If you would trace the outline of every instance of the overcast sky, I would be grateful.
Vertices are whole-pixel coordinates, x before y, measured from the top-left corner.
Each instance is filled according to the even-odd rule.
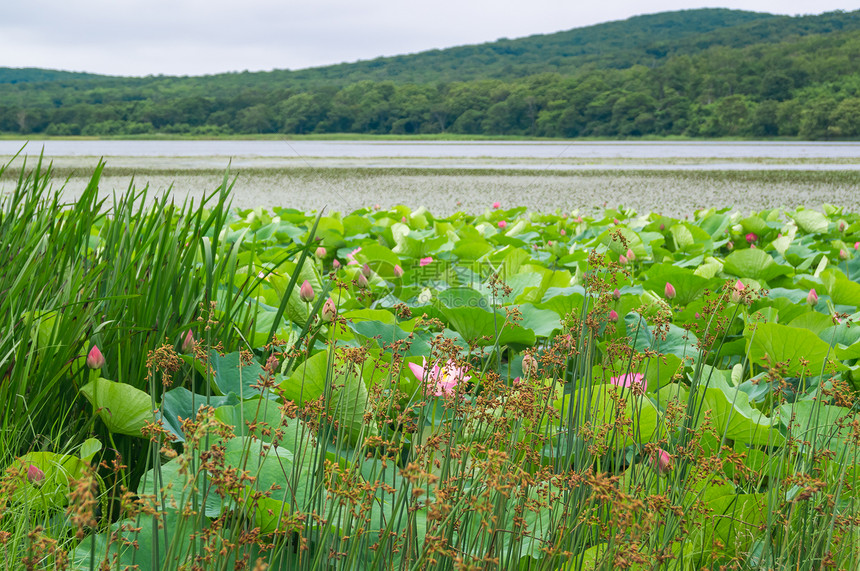
[[[721,7],[792,15],[858,9],[857,0],[717,0],[713,1],[681,0],[342,0],[13,0],[5,2],[0,17],[0,67],[36,67],[132,76],[158,75],[197,75],[246,70],[296,69],[496,40],[565,30],[642,14],[701,7]]]

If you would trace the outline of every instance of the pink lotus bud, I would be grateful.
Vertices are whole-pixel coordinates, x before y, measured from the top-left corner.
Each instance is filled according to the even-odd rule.
[[[370,278],[371,274],[372,276],[372,271],[370,267],[366,262],[361,268],[361,272],[366,278]]]
[[[432,257],[424,257],[419,260],[419,267],[423,267],[429,265],[433,261]]]
[[[367,278],[363,273],[359,273],[357,278],[357,282],[358,286],[362,288],[366,288],[367,287],[369,283]]]
[[[524,374],[528,377],[535,375],[538,372],[539,366],[537,359],[533,355],[527,354],[523,357],[522,365],[522,369]]]
[[[609,316],[608,318],[610,323],[615,323],[618,321],[619,317],[618,313],[613,309],[609,311]]]
[[[844,220],[842,221],[840,221],[838,227],[839,232],[844,232],[846,228],[846,224]]]
[[[675,298],[676,296],[676,291],[672,284],[668,282],[667,282],[665,287],[664,290],[665,297],[670,300]]]
[[[562,236],[566,236],[566,231],[565,229],[561,229],[560,231],[560,235]]]
[[[381,209],[381,206],[379,204],[375,204],[373,208],[377,211]]]
[[[620,223],[620,221],[616,218],[613,219],[613,224],[615,225],[619,225]]]
[[[672,459],[669,453],[661,449],[655,452],[651,457],[651,465],[657,473],[662,475],[666,474],[672,470]]]
[[[86,362],[87,366],[91,369],[99,369],[103,367],[105,363],[105,359],[98,347],[94,345],[87,355]]]
[[[694,314],[695,319],[701,319],[701,314],[699,312],[695,312],[695,316]]]
[[[337,313],[337,309],[335,304],[331,298],[328,298],[324,304],[321,311],[321,317],[323,322],[330,323],[336,318]]]
[[[661,223],[659,226],[659,230],[662,231],[666,230],[665,229],[665,224]]]
[[[621,265],[625,265],[629,262],[628,261],[625,255],[623,255],[623,254],[619,256],[619,262]]]
[[[613,298],[617,301],[620,299],[621,295],[621,293],[619,289],[617,288],[615,288],[612,294]]]
[[[305,280],[301,286],[299,293],[300,299],[304,302],[309,303],[313,301],[315,296],[314,290],[308,280]]]
[[[315,256],[318,258],[323,258],[326,256],[327,252],[326,248],[321,246],[315,250]]]
[[[27,471],[27,477],[28,481],[34,484],[38,484],[45,479],[45,475],[43,471],[38,467],[29,463]]]
[[[458,207],[462,205],[462,202],[461,201],[457,201],[456,204],[457,208]]]
[[[580,216],[579,216],[574,219],[574,222],[578,223],[582,223],[583,222],[583,218]]]
[[[750,232],[750,233],[746,234],[745,238],[748,243],[751,244],[757,241],[758,240],[758,236],[754,233]]]
[[[492,204],[493,209],[499,209],[501,205],[500,206],[500,202],[497,201]]]
[[[732,241],[728,241],[726,245],[726,248],[731,251],[734,247],[734,243]]]
[[[860,241],[856,242],[855,241],[854,247],[855,251],[859,249],[860,249]]]
[[[393,269],[393,273],[396,278],[400,278],[404,275],[404,271],[400,265],[395,265]]]
[[[183,353],[189,353],[193,351],[195,345],[195,341],[191,330],[188,330],[182,342],[181,349]]]
[[[814,306],[818,303],[818,299],[819,299],[815,289],[813,287],[809,292],[807,298],[807,302],[810,306]]]
[[[501,230],[502,229],[506,228],[507,224],[507,222],[503,220],[502,220],[498,222],[498,226]]]
[[[731,298],[732,302],[737,303],[742,299],[742,293],[745,289],[745,285],[738,279],[731,293]]]
[[[631,262],[636,259],[635,253],[631,250],[633,249],[628,249],[626,253],[627,260]]]
[[[547,243],[547,246],[550,247],[553,245],[553,241],[551,240],[550,239]]]
[[[407,220],[405,216],[402,216],[401,221],[401,223],[406,224],[407,222]]]
[[[839,258],[843,260],[847,260],[848,258],[848,254],[846,250],[844,249],[840,249],[839,254]]]

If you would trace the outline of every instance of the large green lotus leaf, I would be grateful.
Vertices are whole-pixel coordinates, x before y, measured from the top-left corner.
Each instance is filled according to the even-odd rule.
[[[860,284],[855,281],[851,280],[840,271],[835,269],[830,269],[822,273],[821,277],[834,304],[839,305],[856,306],[860,306]]]
[[[256,360],[252,360],[248,363],[243,362],[240,352],[233,352],[223,356],[212,350],[209,355],[209,363],[214,373],[213,378],[214,384],[221,395],[227,395],[234,392],[242,400],[263,394],[263,388],[252,386],[259,384],[266,374],[262,367]]]
[[[529,272],[539,274],[542,278],[540,285],[536,291],[529,292],[532,296],[528,301],[534,303],[542,301],[546,293],[549,288],[564,288],[569,286],[571,281],[571,275],[569,271],[565,270],[551,270],[544,267],[531,264],[526,264],[520,267],[520,272]]]
[[[360,373],[355,364],[335,358],[329,363],[330,351],[322,351],[312,356],[299,365],[290,377],[280,382],[283,398],[294,401],[299,406],[325,395],[326,383],[330,383],[330,400],[327,404],[327,409],[339,426],[338,433],[346,437],[348,443],[351,447],[358,442],[362,433],[367,435],[375,433],[375,425],[371,424],[364,426],[363,419],[368,402],[368,392]]]
[[[394,279],[394,267],[401,264],[401,259],[393,252],[388,248],[376,243],[363,244],[360,252],[355,255],[355,259],[361,264],[367,263],[372,270],[386,279]]]
[[[35,510],[48,510],[60,508],[67,505],[71,480],[80,479],[86,472],[89,466],[87,462],[75,456],[48,452],[31,452],[15,459],[11,468],[19,475],[13,479],[11,498],[16,503],[20,502]],[[44,474],[44,479],[38,484],[31,483],[27,477],[27,471],[30,465],[37,466]]]
[[[364,217],[356,215],[345,216],[342,221],[343,227],[343,232],[344,236],[353,236],[369,232],[372,226],[372,222]]]
[[[546,309],[540,309],[530,303],[526,303],[519,306],[522,319],[518,324],[527,329],[534,331],[535,335],[539,337],[549,337],[557,330],[561,329],[561,323],[559,315],[554,311]]]
[[[473,343],[480,346],[492,346],[498,341],[499,345],[516,344],[530,346],[535,343],[536,337],[534,332],[519,325],[506,325],[506,315],[500,311],[490,312],[478,307],[463,307],[451,308],[442,306],[440,310],[451,327],[456,331],[469,343]]]
[[[492,251],[493,247],[488,241],[476,234],[475,238],[467,238],[462,237],[456,244],[452,252],[464,265],[479,259],[483,256]]]
[[[482,293],[475,289],[467,287],[456,287],[441,291],[437,295],[436,299],[438,303],[448,308],[467,307],[478,307],[486,310],[491,311],[490,303]]]
[[[208,397],[194,393],[183,387],[178,387],[163,394],[159,418],[165,428],[175,436],[177,442],[185,442],[185,436],[182,430],[180,418],[185,419],[192,419],[196,417],[200,407],[209,405],[216,408],[221,406],[238,404],[239,400],[235,393],[230,393],[226,396],[212,395]]]
[[[814,311],[807,311],[791,320],[788,324],[789,327],[806,329],[820,336],[822,332],[832,327],[833,323],[832,318],[828,315]],[[827,339],[822,336],[822,339]]]
[[[92,405],[108,429],[114,433],[142,437],[141,430],[145,425],[146,421],[151,421],[153,417],[152,406],[150,395],[130,385],[116,382],[102,378],[98,378],[82,386],[80,391]]]
[[[492,266],[493,270],[498,272],[503,281],[509,276],[515,275],[518,271],[521,265],[525,263],[530,257],[528,253],[522,248],[507,245],[494,250],[485,255],[480,261],[485,262],[489,262]]]
[[[661,356],[647,359],[643,371],[647,383],[648,391],[653,392],[672,382],[675,377],[679,375],[683,376],[684,366],[684,361],[672,353]]]
[[[223,406],[215,409],[215,418],[225,424],[234,428],[233,433],[237,436],[251,436],[270,443],[276,432],[281,426],[281,413],[276,402],[264,399],[252,399],[230,406]]]
[[[430,343],[431,339],[429,335],[419,334],[404,330],[400,325],[393,323],[386,323],[371,320],[367,321],[349,322],[348,327],[356,334],[368,340],[373,340],[382,348],[392,352],[395,348],[404,356],[421,355],[430,355],[432,351]]]
[[[781,445],[785,439],[775,426],[778,421],[770,418],[750,405],[748,395],[739,389],[731,387],[718,375],[712,375],[707,381],[708,388],[704,389],[706,379],[702,379],[698,391],[696,410],[708,411],[711,421],[719,436],[752,445]],[[704,421],[704,412],[696,419],[699,424]],[[703,407],[697,405],[703,402]]]
[[[526,271],[521,272],[505,280],[507,286],[511,288],[511,293],[503,299],[518,303],[535,302],[540,300],[540,291],[543,278],[542,274],[536,272]]]
[[[711,236],[705,231],[698,227],[688,223],[674,224],[670,229],[677,251],[688,252],[700,252],[704,249],[708,249],[712,248]]]
[[[743,278],[767,281],[782,275],[790,275],[794,268],[776,263],[771,256],[762,250],[749,248],[735,251],[726,257],[723,268],[724,272]]]
[[[589,421],[593,433],[603,434],[603,426],[610,426],[608,433],[610,440],[610,445],[617,449],[626,447],[636,443],[650,442],[657,437],[657,430],[660,423],[660,413],[648,397],[643,395],[634,395],[630,389],[610,384],[599,384],[592,387],[585,387],[575,390],[563,400],[562,419],[573,419],[574,426],[580,426]],[[619,417],[633,421],[630,425],[618,431],[613,428]]]
[[[773,323],[761,323],[752,328],[747,328],[744,333],[748,346],[750,362],[762,367],[779,363],[785,364],[787,376],[811,376],[819,375],[826,359],[831,351],[830,346],[819,338],[815,333],[807,329],[801,329]],[[805,361],[809,364],[803,367],[801,361]]]
[[[188,458],[191,453],[187,452],[154,469],[150,470],[143,475],[137,494],[156,497],[162,509],[175,510],[193,509],[197,506],[202,506],[206,517],[218,517],[224,508],[228,509],[232,503],[229,499],[221,497],[214,488],[205,471],[201,467],[199,455],[195,453],[193,458]]]
[[[698,338],[691,332],[670,323],[666,331],[660,332],[653,331],[639,314],[635,312],[630,312],[625,317],[627,335],[633,344],[633,348],[637,351],[653,350],[660,354],[673,354],[681,359],[690,358],[695,359],[699,355]]]
[[[820,401],[804,400],[793,403],[781,405],[777,410],[779,420],[786,428],[791,430],[794,436],[804,441],[812,443],[816,449],[826,448],[832,450],[836,454],[835,461],[848,465],[860,463],[860,447],[851,442],[852,424],[857,415],[849,408],[824,404]]]
[[[806,233],[811,234],[819,234],[828,232],[829,221],[825,215],[817,211],[804,209],[800,209],[790,215],[801,230]]]
[[[318,479],[315,473],[319,462],[326,460],[324,450],[313,445],[296,451],[280,446],[274,446],[259,440],[237,436],[226,443],[224,457],[227,466],[248,472],[254,479],[252,483],[246,484],[243,501],[243,508],[263,533],[272,533],[277,529],[280,516],[292,513],[307,513],[313,510],[313,503],[318,496],[322,482],[313,483]],[[264,498],[254,500],[255,493],[264,494]],[[322,459],[316,456],[322,454]]]
[[[634,253],[637,257],[643,257],[648,253],[639,234],[633,230],[625,226],[614,226],[600,234],[597,238],[597,242],[606,246],[617,255],[626,254],[628,249],[632,249]],[[624,237],[626,245],[615,236],[619,233]]]
[[[758,529],[765,524],[768,517],[767,494],[763,493],[755,494],[726,494],[710,500],[706,504],[710,512],[708,519],[709,524],[702,528],[704,532],[703,543],[707,552],[718,540],[723,546],[723,553],[728,555],[745,554],[754,540],[758,535]]]
[[[253,330],[249,339],[253,347],[258,348],[264,346],[268,340],[268,336],[275,322],[277,315],[277,310],[267,308],[262,304],[258,304],[256,316],[252,325]],[[282,341],[286,341],[289,345],[293,345],[298,339],[298,332],[290,322],[281,317],[278,328],[275,331],[275,336]]]
[[[648,271],[648,280],[643,282],[643,287],[656,291],[663,291],[667,283],[672,284],[676,292],[676,297],[672,302],[678,305],[686,305],[702,296],[703,292],[710,287],[717,286],[722,282],[718,280],[711,280],[695,274],[694,270],[679,267],[669,264],[656,264]]]
[[[580,314],[586,295],[585,289],[581,286],[575,285],[563,288],[551,287],[547,289],[541,302],[536,306],[542,309],[548,309],[553,311],[561,318],[568,316],[573,312],[577,315]]]

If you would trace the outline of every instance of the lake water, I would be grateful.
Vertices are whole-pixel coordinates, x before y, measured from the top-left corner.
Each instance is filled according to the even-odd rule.
[[[179,200],[202,196],[220,185],[227,165],[236,176],[232,204],[242,208],[285,206],[307,210],[349,211],[377,204],[384,208],[402,203],[413,208],[424,206],[439,216],[457,211],[480,212],[498,200],[506,206],[524,206],[540,211],[600,212],[603,207],[629,206],[641,213],[653,211],[680,217],[701,208],[726,207],[749,212],[773,207],[818,206],[825,202],[860,211],[860,143],[754,142],[624,142],[588,141],[492,142],[389,141],[320,141],[287,139],[260,141],[172,141],[52,140],[28,143],[25,149],[30,161],[42,150],[57,170],[53,185],[72,201],[86,187],[92,169],[101,157],[108,163],[99,185],[105,196],[126,190],[132,183],[137,189],[147,185],[156,194],[167,193]],[[22,148],[23,141],[0,140],[0,155],[5,162]],[[0,178],[0,191],[7,191],[13,177]]]
[[[75,158],[105,157],[111,166],[157,165],[161,160],[164,168],[205,168],[221,166],[232,159],[235,165],[268,168],[283,166],[406,167],[469,167],[504,169],[637,168],[669,168],[748,169],[769,168],[773,164],[783,164],[786,168],[860,169],[860,142],[706,142],[556,141],[526,142],[360,141],[284,140],[259,141],[199,140],[184,141],[54,140],[30,142],[26,147],[26,154],[37,155],[42,151],[61,166]],[[8,157],[22,149],[22,141],[0,141],[0,155]]]

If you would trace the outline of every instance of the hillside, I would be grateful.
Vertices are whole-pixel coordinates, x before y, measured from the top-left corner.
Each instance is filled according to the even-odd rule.
[[[235,133],[457,133],[495,135],[630,137],[658,135],[757,137],[779,136],[811,138],[859,136],[853,117],[858,83],[856,61],[860,61],[860,11],[793,17],[723,9],[701,9],[646,15],[557,33],[295,71],[247,72],[195,77],[151,76],[137,79],[44,70],[0,68],[0,133],[109,136],[172,133],[219,137]]]

